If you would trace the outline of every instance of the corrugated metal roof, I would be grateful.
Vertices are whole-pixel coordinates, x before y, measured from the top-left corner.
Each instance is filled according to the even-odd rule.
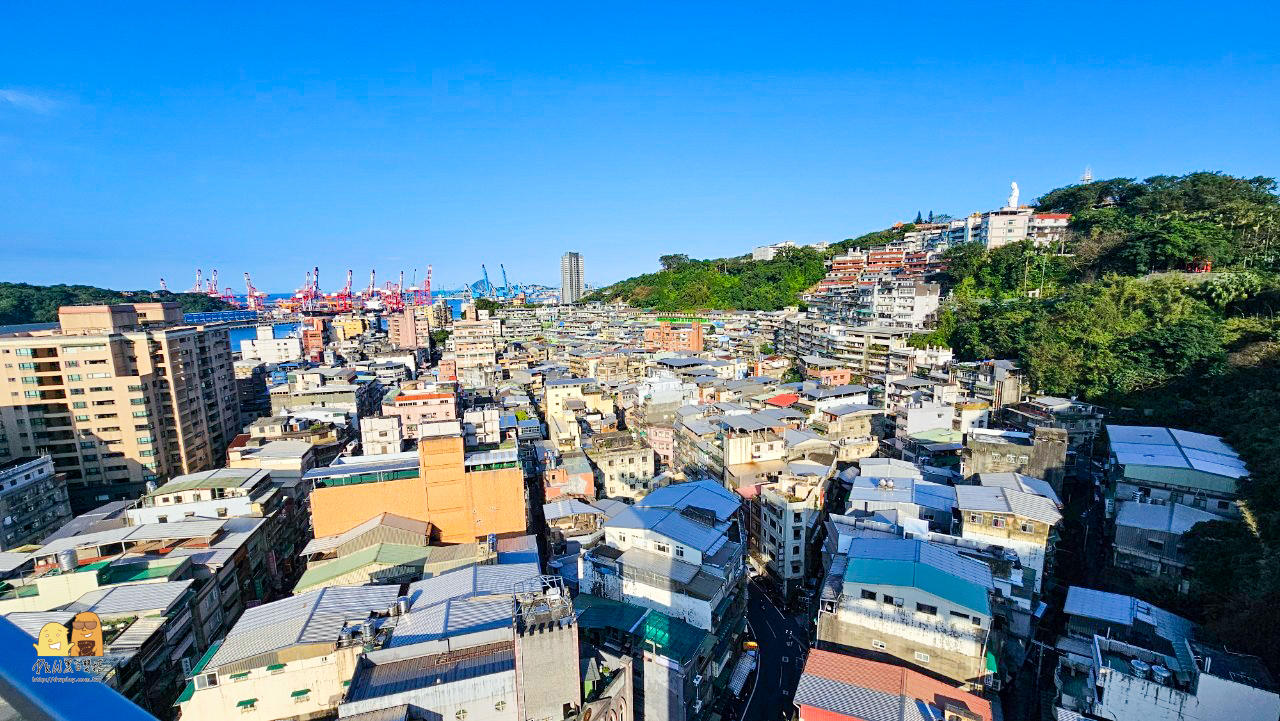
[[[1051,525],[1058,523],[1062,517],[1055,503],[1051,500],[1040,495],[998,486],[978,486],[962,485],[955,488],[957,507],[964,511],[981,511],[1012,514]]]
[[[107,616],[156,611],[166,612],[179,601],[193,584],[193,580],[184,580],[157,583],[125,584],[100,588],[82,595],[78,600],[67,606],[67,610],[75,612],[92,611],[102,616]]]
[[[926,592],[984,615],[990,615],[988,592],[994,587],[990,568],[984,563],[964,556],[951,548],[914,539],[875,539],[867,538],[850,544],[844,579],[847,583],[860,583],[918,588]]]
[[[1179,535],[1185,533],[1198,523],[1219,520],[1223,520],[1214,514],[1181,504],[1173,503],[1159,505],[1155,504],[1127,501],[1119,503],[1115,523],[1119,526],[1164,532]]]
[[[425,546],[430,533],[430,523],[397,515],[385,511],[342,533],[313,539],[305,546],[300,555],[329,552],[375,529],[382,527],[388,529],[403,531],[414,536],[421,536]]]
[[[40,557],[55,555],[62,550],[130,541],[163,540],[171,540],[213,537],[230,519],[203,519],[169,523],[154,523],[108,530],[61,538],[49,543],[35,551],[33,555]]]
[[[632,548],[623,552],[618,560],[624,567],[633,567],[653,573],[661,577],[670,579],[681,584],[688,584],[697,574],[699,570],[698,566],[678,560],[668,556],[644,549]]]
[[[1050,484],[1046,481],[1022,474],[1013,472],[990,472],[976,474],[977,484],[984,486],[988,486],[1010,488],[1040,495],[1050,499],[1057,507],[1062,508],[1063,505],[1059,497]]]
[[[886,663],[819,650],[810,652],[794,698],[796,704],[868,721],[935,721],[942,718],[942,707],[952,704],[968,710],[981,721],[991,721],[993,715],[990,703],[984,699],[913,670]]]
[[[0,573],[8,573],[15,570],[32,558],[32,553],[6,552],[0,552]]]
[[[166,495],[190,490],[253,487],[270,476],[270,471],[256,468],[222,468],[213,470],[177,476],[155,490],[144,495],[147,496]]]
[[[514,673],[514,649],[508,645],[504,648],[495,646],[491,652],[469,655],[459,660],[450,661],[441,655],[426,655],[378,664],[362,664],[357,671],[347,692],[346,704],[460,681],[503,673]]]
[[[566,499],[544,504],[543,509],[545,520],[550,521],[576,515],[603,515],[603,511],[578,499]]]
[[[226,636],[222,646],[209,664],[214,668],[301,643],[336,642],[339,631],[346,622],[358,623],[368,618],[371,612],[387,610],[399,595],[399,586],[362,586],[358,587],[332,587],[247,609]]]

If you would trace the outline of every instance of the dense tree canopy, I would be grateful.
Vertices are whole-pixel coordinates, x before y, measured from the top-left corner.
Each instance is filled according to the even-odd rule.
[[[0,325],[56,322],[58,308],[65,305],[108,304],[143,302],[176,301],[181,305],[184,312],[194,312],[224,310],[232,307],[220,299],[200,294],[174,293],[163,291],[119,291],[81,285],[65,285],[39,286],[22,283],[0,283]]]

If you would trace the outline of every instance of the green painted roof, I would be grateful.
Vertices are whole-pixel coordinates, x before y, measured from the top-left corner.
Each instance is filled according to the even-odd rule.
[[[710,634],[681,620],[670,617],[663,613],[638,606],[582,593],[574,599],[575,606],[579,611],[578,621],[581,626],[588,628],[612,628],[637,635],[654,652],[685,663],[692,659]]]
[[[382,543],[367,547],[349,555],[307,569],[296,584],[295,590],[299,592],[371,565],[391,566],[408,565],[421,566],[426,564],[431,556],[432,548],[400,544]]]
[[[181,558],[173,563],[151,565],[144,563],[121,564],[107,567],[103,572],[103,585],[107,585],[134,582],[170,576],[181,564]]]

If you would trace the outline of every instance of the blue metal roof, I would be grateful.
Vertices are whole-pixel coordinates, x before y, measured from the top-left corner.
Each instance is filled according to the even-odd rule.
[[[995,587],[987,564],[963,556],[951,548],[914,539],[860,539],[850,545],[844,578],[846,582],[918,588],[925,592],[987,616],[991,614],[988,592]]]

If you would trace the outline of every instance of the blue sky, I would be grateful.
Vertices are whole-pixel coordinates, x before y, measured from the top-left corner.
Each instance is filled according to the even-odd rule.
[[[558,283],[558,256],[570,248],[585,253],[588,281],[602,284],[655,268],[663,252],[708,257],[740,254],[763,242],[839,240],[932,210],[958,214],[999,206],[1015,179],[1027,200],[1077,179],[1087,163],[1098,177],[1135,177],[1209,169],[1250,176],[1280,174],[1280,47],[1272,33],[1280,14],[1275,4],[1129,3],[645,3],[379,4],[265,3],[243,5],[171,3],[2,4],[0,17],[0,280],[153,289],[163,275],[174,289],[191,285],[196,267],[217,268],[238,292],[246,269],[261,289],[290,291],[315,264],[330,290],[351,267],[360,284],[373,266],[382,280],[434,264],[437,286],[457,286],[504,262],[513,281]]]

